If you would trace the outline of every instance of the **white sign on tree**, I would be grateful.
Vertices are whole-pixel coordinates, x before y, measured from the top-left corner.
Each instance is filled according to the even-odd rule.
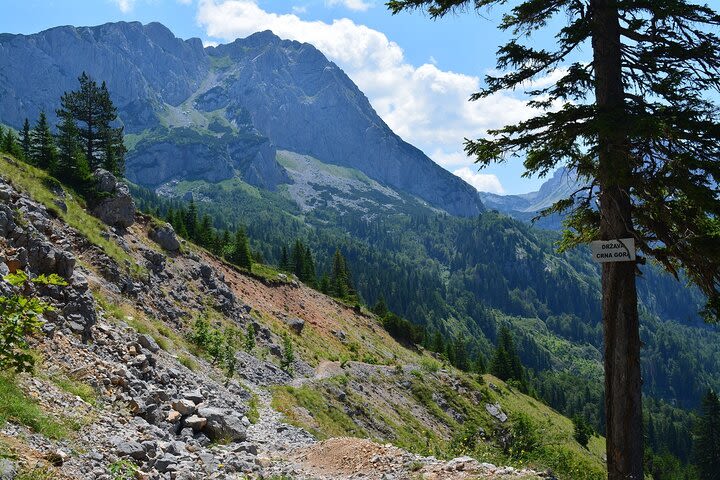
[[[606,241],[595,241],[591,242],[592,260],[598,263],[632,261],[636,259],[634,238],[619,239]]]

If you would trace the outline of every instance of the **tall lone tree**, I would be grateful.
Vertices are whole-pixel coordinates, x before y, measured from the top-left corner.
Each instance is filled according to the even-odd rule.
[[[105,81],[99,87],[93,79],[83,72],[78,79],[80,86],[78,90],[64,93],[61,98],[61,108],[56,112],[59,118],[71,117],[77,125],[78,132],[86,159],[91,169],[102,167],[119,176],[124,176],[124,156],[126,151],[123,141],[123,127],[112,126],[117,119],[117,110],[111,99]]]
[[[686,0],[390,0],[387,5],[395,14],[407,9],[423,9],[434,19],[463,8],[482,10],[495,6],[504,12],[499,28],[512,34],[511,40],[497,51],[498,76],[486,77],[486,88],[470,97],[473,101],[507,89],[526,89],[530,106],[539,109],[536,117],[489,132],[486,138],[465,141],[465,149],[482,167],[512,157],[523,157],[527,175],[543,175],[560,166],[570,167],[587,185],[543,212],[568,212],[562,247],[567,248],[590,241],[633,237],[643,255],[651,257],[678,278],[682,271],[707,295],[706,318],[716,321],[720,312],[720,126],[718,109],[711,99],[720,91],[720,40],[714,32],[720,24],[720,16],[709,7]],[[605,345],[605,405],[608,479],[643,479],[643,462],[639,325],[635,279],[639,268],[632,262],[613,262],[602,266],[602,298]],[[556,27],[560,21],[565,24],[555,32],[555,45],[546,50],[530,39],[537,30]],[[556,71],[562,78],[548,86],[532,81]],[[581,58],[589,45],[593,58]]]

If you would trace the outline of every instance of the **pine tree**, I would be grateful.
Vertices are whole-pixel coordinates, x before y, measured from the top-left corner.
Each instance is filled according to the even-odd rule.
[[[505,381],[512,379],[524,383],[525,379],[525,373],[511,333],[507,326],[502,326],[500,330],[495,351],[490,366],[490,372],[495,376]]]
[[[23,154],[24,160],[29,161],[30,157],[31,141],[31,131],[30,124],[28,118],[25,118],[22,131],[21,138],[21,143]]]
[[[280,365],[282,369],[289,373],[292,373],[293,367],[293,363],[295,359],[294,350],[292,342],[288,334],[283,334],[283,355],[280,361]]]
[[[124,162],[125,148],[123,142],[123,128],[111,126],[117,119],[117,111],[111,100],[105,82],[99,87],[93,79],[83,72],[79,78],[80,88],[76,91],[64,93],[61,98],[61,108],[56,112],[59,118],[70,116],[78,125],[78,133],[85,156],[91,169],[102,167],[119,176],[124,176]]]
[[[246,270],[250,271],[252,267],[252,256],[249,245],[249,242],[246,234],[244,228],[239,228],[236,233],[235,239],[231,256],[230,258],[231,262]]]
[[[59,134],[57,139],[58,145],[57,165],[55,174],[62,180],[74,185],[82,186],[88,183],[91,172],[80,143],[78,131],[74,121],[69,115],[62,117],[58,129]]]
[[[196,241],[197,237],[198,229],[198,214],[197,207],[195,203],[194,198],[191,198],[187,209],[183,218],[184,226],[187,232],[187,236],[191,241]]]
[[[383,295],[381,295],[376,303],[373,307],[372,310],[374,314],[382,318],[389,313],[389,310],[386,303],[385,299]]]
[[[700,474],[700,477],[704,480],[720,480],[720,400],[715,392],[711,390],[704,395],[702,402],[700,417],[696,425],[694,443],[694,458]]]
[[[56,157],[57,153],[53,138],[45,112],[42,111],[36,124],[31,133],[30,159],[32,163],[40,168],[48,170],[56,168]]]
[[[284,271],[289,272],[291,268],[290,257],[289,259],[287,247],[284,244],[282,247],[280,259],[279,266],[278,266],[281,271]]]
[[[334,296],[343,299],[352,299],[355,295],[350,271],[345,258],[342,254],[339,249],[336,249],[333,259],[330,284],[331,284],[331,291]]]
[[[103,81],[98,92],[98,101],[100,104],[102,113],[101,118],[101,124],[99,128],[99,133],[102,152],[102,163],[104,168],[118,176],[123,176],[125,169],[124,158],[126,151],[123,140],[123,127],[112,127],[112,123],[117,120],[117,110],[112,101],[105,82]]]
[[[485,358],[483,354],[478,354],[473,366],[474,368],[475,373],[482,374],[486,373],[487,369],[487,363]]]
[[[303,257],[303,281],[310,286],[313,287],[316,285],[316,270],[314,261],[309,247],[305,247],[305,251]]]
[[[305,273],[306,269],[305,264],[305,248],[302,242],[298,238],[294,244],[291,251],[290,258],[291,270],[301,281],[305,281]]]
[[[196,240],[198,244],[207,248],[211,246],[213,242],[213,229],[211,219],[208,214],[204,214],[198,226],[197,236]]]
[[[710,6],[686,0],[390,0],[387,5],[395,14],[407,9],[425,9],[434,19],[463,8],[482,9],[500,5],[504,14],[498,27],[512,34],[509,41],[497,51],[497,65],[500,75],[486,77],[486,88],[470,98],[475,100],[518,88],[533,98],[528,105],[540,110],[534,118],[488,132],[475,141],[466,141],[466,150],[482,167],[514,157],[524,158],[525,175],[544,175],[562,165],[572,170],[586,185],[542,213],[570,211],[562,244],[563,249],[594,240],[633,238],[642,253],[653,258],[678,279],[683,271],[709,299],[703,313],[709,321],[720,318],[720,204],[716,188],[720,177],[720,111],[717,107],[720,71],[720,16]],[[640,479],[644,477],[639,324],[636,283],[637,264],[629,261],[602,263],[602,286],[604,338],[606,442],[609,480]],[[556,44],[548,49],[532,45],[534,33],[550,28]],[[560,79],[544,84],[535,81],[555,71]],[[589,46],[593,59],[582,58],[580,50]]]
[[[22,158],[22,150],[20,146],[17,141],[17,139],[13,130],[8,128],[5,133],[4,137],[0,138],[1,147],[2,151],[10,154],[18,158]]]
[[[327,273],[323,273],[319,285],[319,289],[322,293],[327,295],[331,293],[330,283],[330,279]]]

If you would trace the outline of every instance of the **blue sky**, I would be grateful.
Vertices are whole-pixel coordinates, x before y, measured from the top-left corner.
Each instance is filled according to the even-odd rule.
[[[58,25],[93,25],[120,20],[163,23],[181,38],[200,37],[206,44],[223,43],[259,30],[271,29],[281,37],[312,43],[344,69],[366,94],[381,117],[403,138],[421,149],[442,166],[464,178],[479,189],[501,193],[522,193],[536,189],[543,180],[520,178],[523,169],[519,159],[478,171],[462,151],[463,137],[477,138],[487,129],[526,118],[532,114],[519,94],[510,92],[479,102],[467,102],[468,96],[480,87],[483,76],[495,67],[494,52],[508,35],[496,30],[500,12],[467,12],[435,21],[420,12],[392,15],[383,5],[385,0],[25,0],[5,3],[0,21],[0,32],[29,34]]]

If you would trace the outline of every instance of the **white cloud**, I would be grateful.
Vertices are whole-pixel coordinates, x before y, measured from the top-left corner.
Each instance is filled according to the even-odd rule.
[[[130,12],[133,8],[135,3],[135,0],[114,0],[118,7],[122,13],[126,13]]]
[[[463,154],[463,138],[476,138],[485,134],[486,130],[529,118],[533,113],[524,100],[509,93],[500,93],[475,102],[468,102],[470,95],[480,89],[479,77],[439,69],[433,62],[418,66],[411,65],[405,58],[402,48],[383,33],[345,18],[334,20],[330,23],[304,20],[293,14],[278,14],[263,10],[255,0],[199,0],[198,21],[210,37],[230,41],[260,31],[269,29],[282,38],[311,43],[342,68],[367,96],[377,112],[390,127],[405,140],[430,154],[433,159],[448,169],[458,169],[473,162]],[[498,183],[493,188],[502,188]]]
[[[349,9],[356,11],[366,11],[374,5],[370,2],[362,0],[326,0],[325,3],[329,6],[342,5]]]
[[[496,175],[490,174],[482,174],[468,167],[464,167],[454,171],[453,173],[464,180],[471,185],[478,191],[500,194],[504,194],[505,193],[504,189]]]
[[[293,13],[298,14],[302,14],[307,13],[307,6],[293,6],[292,9]]]
[[[112,0],[112,2],[116,4],[122,13],[128,13],[133,10],[137,0]],[[192,4],[195,0],[175,0],[179,3],[184,5],[188,5]]]

